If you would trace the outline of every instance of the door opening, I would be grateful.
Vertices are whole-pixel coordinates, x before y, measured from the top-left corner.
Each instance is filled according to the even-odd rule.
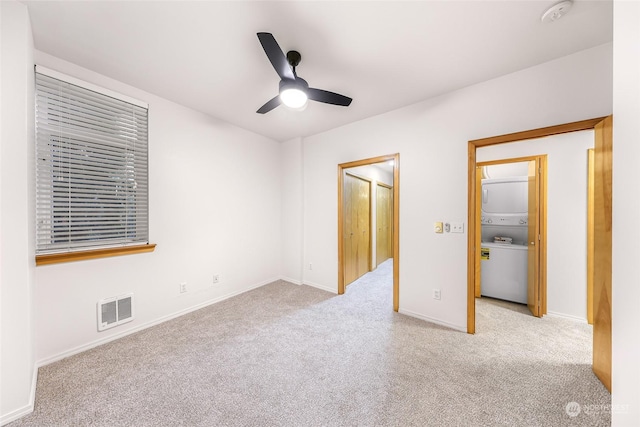
[[[338,294],[344,294],[346,286],[354,279],[358,272],[354,272],[354,254],[358,260],[355,242],[362,243],[360,238],[368,232],[362,227],[358,228],[358,237],[350,233],[355,233],[354,222],[358,222],[358,208],[354,209],[354,200],[356,205],[361,206],[360,212],[362,213],[366,210],[363,203],[357,202],[353,195],[354,187],[359,191],[366,186],[360,182],[367,180],[356,176],[352,173],[347,173],[349,169],[370,165],[393,162],[392,170],[393,184],[388,186],[391,208],[386,220],[387,228],[389,228],[390,242],[386,244],[388,255],[393,258],[393,310],[398,312],[399,306],[399,153],[345,163],[338,165]],[[375,241],[376,254],[378,250],[378,239],[371,239],[371,234],[377,235],[378,224],[377,220],[370,220],[369,231],[375,225],[375,231],[369,235],[368,244],[371,249],[372,241]],[[370,249],[367,254],[369,271],[372,265],[377,265],[377,254],[375,260]],[[372,201],[369,195],[369,207],[374,203],[377,209],[377,197]],[[362,256],[363,249],[359,252]]]
[[[475,232],[475,246],[481,248],[474,256],[475,270],[479,273],[475,275],[474,292],[476,299],[482,295],[527,305],[532,315],[541,318],[546,312],[546,300],[547,290],[546,275],[541,273],[546,270],[546,193],[547,159],[545,155],[478,162],[476,166]],[[482,287],[483,278],[488,282]]]

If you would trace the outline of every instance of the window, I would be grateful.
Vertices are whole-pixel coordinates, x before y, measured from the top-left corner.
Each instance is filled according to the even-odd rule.
[[[36,255],[80,252],[101,249],[148,244],[148,110],[146,105],[92,86],[38,66],[36,70]]]

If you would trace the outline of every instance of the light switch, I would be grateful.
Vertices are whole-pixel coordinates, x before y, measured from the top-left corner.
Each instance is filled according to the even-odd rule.
[[[435,222],[434,225],[434,232],[437,233],[443,233],[443,223],[441,222]]]

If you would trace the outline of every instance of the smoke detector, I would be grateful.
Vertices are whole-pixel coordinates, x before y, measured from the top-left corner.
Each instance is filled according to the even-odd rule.
[[[558,20],[568,13],[574,1],[568,0],[567,1],[563,1],[552,6],[542,15],[541,20],[544,23],[550,23]]]

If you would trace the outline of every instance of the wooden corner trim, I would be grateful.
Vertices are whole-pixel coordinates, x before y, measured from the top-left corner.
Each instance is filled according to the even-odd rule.
[[[144,244],[146,245],[141,245],[102,249],[91,250],[76,252],[60,253],[54,254],[36,255],[35,260],[37,266],[94,259],[116,256],[153,252],[157,244]]]

